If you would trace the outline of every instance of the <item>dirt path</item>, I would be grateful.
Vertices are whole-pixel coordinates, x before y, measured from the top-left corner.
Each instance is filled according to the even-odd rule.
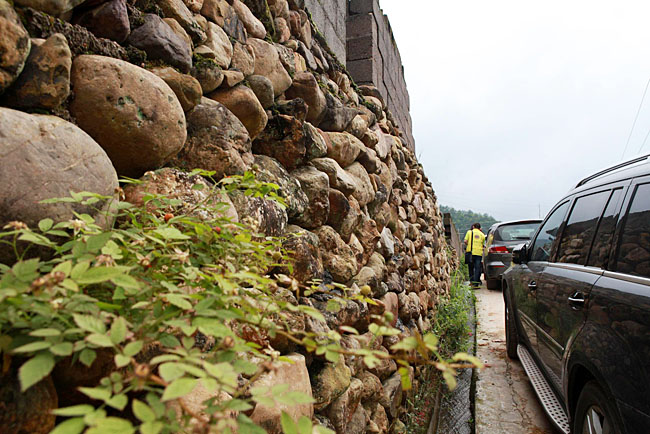
[[[476,434],[523,434],[527,433],[542,434],[555,434],[556,432],[537,399],[533,389],[520,363],[507,358],[505,346],[504,313],[504,305],[501,291],[488,291],[484,286],[475,292],[477,299],[477,357],[486,364],[486,368],[478,373],[476,385],[475,418]]]

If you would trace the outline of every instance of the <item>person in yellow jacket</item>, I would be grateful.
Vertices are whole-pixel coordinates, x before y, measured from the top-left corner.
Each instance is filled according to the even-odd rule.
[[[466,233],[464,240],[466,247],[466,263],[470,256],[468,253],[472,254],[468,264],[470,275],[470,280],[473,286],[480,286],[481,282],[480,278],[481,274],[481,264],[484,245],[486,237],[481,230],[481,226],[480,223],[475,223],[472,227],[472,229]]]

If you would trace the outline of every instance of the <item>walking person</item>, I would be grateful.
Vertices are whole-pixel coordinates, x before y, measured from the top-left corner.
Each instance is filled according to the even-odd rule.
[[[482,257],[485,239],[486,237],[481,230],[481,226],[480,223],[475,223],[465,237],[465,243],[469,246],[469,250],[471,253],[470,279],[472,286],[477,287],[481,286]]]
[[[465,234],[463,242],[465,246],[465,263],[468,267],[469,279],[472,280],[474,272],[473,272],[472,247],[472,243],[470,243],[471,237],[471,233],[475,227],[474,223],[469,230]]]

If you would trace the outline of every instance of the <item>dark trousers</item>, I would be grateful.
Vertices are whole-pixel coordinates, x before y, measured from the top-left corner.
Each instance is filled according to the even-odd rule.
[[[480,276],[481,278],[482,264],[482,256],[476,255],[472,255],[472,262],[471,260],[472,265],[470,268],[470,280],[473,282],[480,283],[481,281]]]
[[[466,252],[465,255],[465,262],[468,267],[468,273],[470,281],[472,280],[473,274],[473,263],[472,256],[471,252]]]

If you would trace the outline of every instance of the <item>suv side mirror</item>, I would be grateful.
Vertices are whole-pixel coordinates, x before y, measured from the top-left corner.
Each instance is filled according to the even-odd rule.
[[[527,244],[522,244],[517,246],[513,249],[512,258],[512,262],[516,264],[522,264],[527,262]]]

